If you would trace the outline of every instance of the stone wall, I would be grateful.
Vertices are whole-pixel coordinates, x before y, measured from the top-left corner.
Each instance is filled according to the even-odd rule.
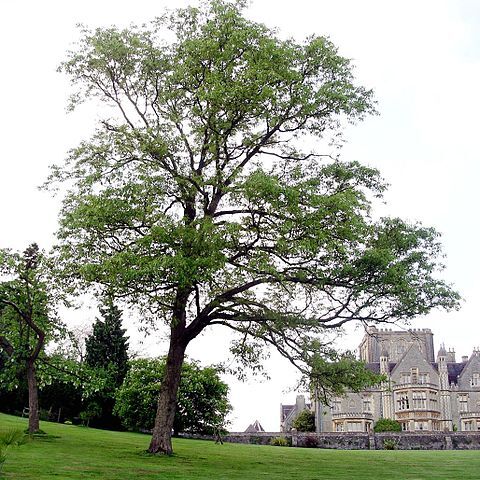
[[[391,432],[377,433],[310,433],[286,434],[275,432],[260,432],[256,433],[229,433],[221,437],[224,442],[265,445],[271,445],[273,440],[279,437],[285,438],[289,445],[296,447],[352,450],[357,449],[384,449],[385,443],[394,444],[396,449],[405,450],[480,450],[480,432],[450,432],[446,433],[436,432],[427,432],[417,433],[409,432],[395,433]],[[184,434],[181,437],[210,440],[214,440],[213,436]]]

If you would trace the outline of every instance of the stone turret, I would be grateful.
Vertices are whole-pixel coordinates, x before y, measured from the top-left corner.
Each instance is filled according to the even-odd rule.
[[[393,401],[392,394],[390,386],[389,357],[386,349],[382,349],[379,360],[380,360],[380,374],[387,376],[387,381],[382,382],[381,401],[382,414],[383,418],[394,418],[393,411]]]
[[[437,355],[438,369],[439,373],[440,407],[440,423],[445,430],[452,430],[452,413],[451,402],[450,387],[448,377],[448,368],[447,364],[448,354],[443,343],[442,344]]]

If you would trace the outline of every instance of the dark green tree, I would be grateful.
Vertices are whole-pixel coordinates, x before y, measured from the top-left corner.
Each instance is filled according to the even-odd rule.
[[[8,250],[0,250],[0,347],[9,359],[0,373],[2,384],[12,383],[17,384],[20,375],[26,378],[28,389],[29,423],[28,429],[31,434],[39,431],[39,413],[38,380],[37,370],[39,361],[44,355],[44,349],[47,342],[52,339],[58,331],[59,323],[54,310],[55,299],[52,293],[52,286],[48,276],[50,271],[44,255],[36,244],[32,244],[21,254],[12,252]]]
[[[297,431],[302,432],[315,432],[315,413],[309,410],[304,410],[299,413],[295,419],[293,420],[292,425]]]
[[[177,400],[177,405],[173,429],[175,433],[186,432],[212,434],[215,429],[223,429],[226,424],[226,417],[231,409],[228,399],[228,385],[220,379],[218,370],[213,367],[202,368],[193,362],[184,362]],[[157,401],[160,387],[165,371],[166,359],[140,359],[132,361],[130,369],[121,388],[117,391],[116,398],[115,411],[121,419],[125,427],[134,430],[150,430],[154,427]]]
[[[114,303],[112,298],[108,296],[100,308],[101,319],[97,318],[93,326],[92,334],[85,339],[85,364],[98,372],[105,378],[101,389],[88,397],[85,402],[85,412],[89,412],[88,417],[89,425],[105,428],[118,428],[120,424],[119,420],[113,414],[115,391],[122,384],[128,369],[128,339],[125,335],[126,329],[122,328],[122,312]]]
[[[272,346],[305,372],[313,353],[321,355],[325,332],[351,321],[371,322],[410,319],[435,307],[455,308],[459,296],[436,275],[441,268],[438,235],[433,229],[391,218],[372,220],[371,199],[381,195],[385,187],[377,171],[354,162],[344,162],[319,154],[314,140],[326,140],[337,134],[342,124],[356,121],[375,111],[371,92],[355,83],[351,65],[325,37],[310,37],[302,42],[280,39],[274,31],[243,16],[244,3],[212,0],[201,8],[181,9],[158,19],[146,28],[84,30],[81,41],[62,66],[76,87],[71,106],[93,98],[113,107],[92,138],[73,150],[65,165],[54,170],[50,183],[67,181],[72,186],[65,198],[60,220],[60,262],[66,278],[83,289],[84,282],[105,287],[140,310],[147,321],[168,326],[170,343],[149,452],[172,453],[171,436],[184,356],[189,343],[212,326],[228,328],[239,335],[231,351],[248,365],[261,366],[264,346]]]
[[[382,432],[398,432],[402,431],[401,424],[397,421],[392,419],[384,418],[380,418],[376,423],[374,427],[374,431],[377,433]]]
[[[95,368],[108,368],[112,377],[114,385],[118,387],[121,385],[128,369],[128,337],[125,336],[126,329],[122,328],[122,312],[113,302],[112,298],[108,297],[100,308],[101,319],[97,318],[93,326],[92,334],[87,337],[85,341],[85,361],[88,366]]]

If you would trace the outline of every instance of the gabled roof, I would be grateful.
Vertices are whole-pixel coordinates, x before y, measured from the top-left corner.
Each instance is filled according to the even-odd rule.
[[[296,409],[296,405],[283,405],[282,403],[281,408],[281,419],[282,421],[290,415],[292,411]]]
[[[249,425],[245,431],[245,433],[252,433],[261,432],[265,432],[264,428],[262,426],[258,420],[256,420],[251,424]]]
[[[470,373],[473,367],[474,369],[476,364],[478,369],[479,366],[480,368],[480,357],[474,350],[474,352],[470,357],[466,363],[463,363],[464,366],[462,370],[458,376],[460,380],[466,372],[470,371]]]
[[[416,344],[412,344],[405,352],[396,364],[394,368],[390,372],[393,374],[402,364],[408,357],[417,357],[417,360],[425,365],[429,365],[430,369],[434,370],[433,364],[426,359],[424,353],[422,353]]]

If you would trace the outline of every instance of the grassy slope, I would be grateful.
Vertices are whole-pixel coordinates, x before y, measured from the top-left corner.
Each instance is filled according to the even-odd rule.
[[[231,444],[216,445],[212,442],[177,439],[174,444],[176,454],[172,457],[154,457],[144,453],[150,438],[140,434],[111,432],[43,422],[41,426],[49,434],[46,439],[35,440],[21,447],[10,449],[4,469],[5,479],[102,479],[115,480],[140,478],[144,480],[157,479],[252,479],[267,478],[312,480],[317,479],[417,479],[478,479],[480,475],[480,451],[344,451]],[[26,420],[0,414],[0,430],[26,427]]]

